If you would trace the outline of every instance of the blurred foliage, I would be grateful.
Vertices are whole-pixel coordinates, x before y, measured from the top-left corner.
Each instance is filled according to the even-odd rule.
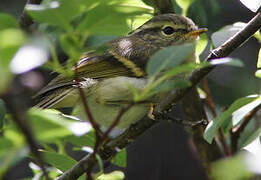
[[[244,156],[242,153],[231,158],[226,159],[226,160],[219,161],[214,163],[213,166],[212,179],[217,180],[227,179],[231,180],[248,179],[254,175],[248,170],[248,169],[244,161]]]
[[[142,24],[152,17],[153,11],[151,1],[144,0],[145,4],[138,0],[56,0],[44,0],[41,5],[27,5],[25,9],[36,23],[33,27],[36,34],[45,38],[44,44],[48,47],[52,60],[44,65],[52,70],[63,74],[72,72],[71,68],[84,52],[97,48],[105,42],[126,34]],[[69,143],[73,144],[76,151],[82,150],[86,147],[93,148],[95,143],[95,134],[89,123],[65,116],[57,110],[48,110],[32,109],[27,112],[36,140],[45,149],[42,153],[46,163],[53,167],[48,170],[52,179],[68,169],[77,162],[65,151],[65,145]],[[186,81],[169,81],[174,75],[187,73],[195,69],[209,64],[180,64],[192,51],[195,45],[183,45],[163,49],[155,54],[151,59],[146,70],[149,75],[149,82],[143,93],[133,89],[136,101],[141,101],[161,91],[186,87],[191,84]],[[19,27],[17,20],[13,17],[7,14],[0,13],[0,94],[5,94],[14,76],[9,65],[18,49],[35,39],[35,36],[30,34],[26,35]],[[4,102],[0,99],[0,180],[8,169],[13,166],[23,158],[29,155],[29,150],[22,135],[15,125],[6,109]],[[217,105],[218,117],[212,120],[206,129],[204,137],[210,143],[216,135],[220,127],[228,140],[231,136],[230,132],[244,121],[246,115],[261,104],[259,93],[255,96],[249,96],[236,99],[226,111],[222,112]],[[222,13],[217,0],[173,0],[173,7],[177,13],[189,16],[200,26],[209,26],[212,22],[213,17],[218,17],[217,14]],[[235,156],[229,159],[223,160],[214,164],[212,173],[215,179],[239,179],[252,176],[250,171],[246,169],[246,165],[240,156]],[[201,55],[209,42],[215,48],[240,30],[245,24],[235,24],[226,26],[211,35],[211,43],[208,39],[207,35],[203,35],[196,46],[197,56]],[[260,138],[260,129],[253,124],[246,128],[239,140],[241,144],[238,149],[243,148]],[[113,159],[112,163],[126,167],[126,150],[122,149]],[[124,174],[120,172],[100,175],[97,179],[124,179]],[[68,65],[64,67],[60,64],[57,51],[60,47],[68,57]],[[42,176],[41,171],[37,165],[32,165],[31,168],[36,176]],[[165,75],[160,80],[155,77],[164,70]],[[261,56],[259,51],[257,68],[261,67]],[[260,33],[256,32],[255,37],[260,41]],[[256,76],[261,78],[261,72],[257,69]],[[176,61],[171,61],[174,56]],[[255,122],[254,117],[250,122]],[[84,174],[80,179],[85,179]]]

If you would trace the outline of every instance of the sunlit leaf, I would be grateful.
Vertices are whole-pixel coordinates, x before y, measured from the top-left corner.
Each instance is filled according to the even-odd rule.
[[[19,28],[18,22],[17,21],[14,17],[7,14],[1,13],[0,14],[0,31],[4,29],[15,28]]]
[[[33,44],[31,45],[27,45],[20,48],[17,52],[12,59],[10,63],[10,69],[13,73],[18,74],[26,72],[31,70],[35,68],[44,64],[48,59],[49,55],[48,50],[44,47],[39,45]]]
[[[233,126],[234,126],[238,125],[241,121],[248,113],[261,104],[261,97],[258,98],[242,107],[232,113],[232,122]]]
[[[177,4],[183,9],[183,15],[186,15],[187,13],[187,11],[189,7],[194,1],[195,0],[176,0]]]
[[[185,45],[180,45],[168,47],[158,51],[151,57],[147,65],[146,70],[149,76],[154,76],[156,75],[161,71],[165,69],[170,69],[174,67],[179,65],[181,62],[186,60],[192,53],[194,49],[194,45],[192,44],[183,44]]]
[[[91,127],[88,122],[79,122],[70,120],[66,118],[58,111],[48,109],[46,110],[34,109],[34,108],[29,111],[29,117],[31,121],[33,128],[34,131],[38,139],[44,141],[48,141],[46,142],[52,141],[58,138],[63,138],[69,135],[76,134],[74,135],[80,136],[90,131]]]
[[[125,148],[123,149],[115,155],[111,161],[113,164],[123,167],[126,167],[127,163],[127,153]]]
[[[8,67],[9,62],[20,46],[21,46],[25,43],[26,39],[25,35],[21,30],[17,29],[6,29],[1,31],[0,32],[0,66],[4,67]]]
[[[228,119],[231,117],[232,113],[239,109],[245,105],[254,101],[260,98],[258,95],[251,95],[253,96],[249,96],[241,98],[237,100],[224,112],[219,116],[209,123],[205,130],[204,135],[204,139],[209,143],[211,143],[218,130],[222,125],[223,124],[227,122],[225,121],[231,121],[231,119]]]
[[[125,177],[123,172],[119,171],[113,171],[113,172],[105,174],[103,174],[98,177],[97,176],[97,180],[124,180]]]
[[[226,26],[221,29],[218,31],[212,34],[211,38],[215,48],[216,47],[217,47],[221,45],[230,38],[245,27],[246,24],[241,22],[236,22],[238,23],[235,23],[231,25]]]
[[[132,17],[133,18],[137,15],[141,15],[145,13],[149,13],[151,10],[147,8],[139,7],[134,6],[120,3],[117,4],[113,4],[111,5],[105,4],[101,4],[99,5],[87,12],[85,17],[83,21],[81,21],[81,22],[77,28],[77,32],[79,32],[84,33],[88,35],[92,34],[113,35],[123,35],[130,31],[130,28],[126,20]]]
[[[196,56],[199,56],[205,49],[208,43],[208,39],[206,34],[202,34],[200,37],[200,39],[201,40],[197,41],[196,48]]]
[[[254,36],[260,43],[261,41],[261,35],[260,31],[258,31],[254,34],[253,38]]]
[[[261,49],[260,47],[259,51],[257,64],[257,68],[261,68]]]
[[[72,135],[64,137],[64,141],[69,142],[75,145],[80,147],[85,146],[94,147],[95,141],[95,134],[93,130],[89,132],[89,133],[82,136],[76,136]]]
[[[258,8],[259,9],[261,5],[261,0],[240,0],[242,4],[243,4],[249,9],[254,12],[257,12]]]
[[[211,174],[212,178],[210,179],[217,180],[227,179],[231,180],[248,179],[253,175],[248,169],[246,163],[245,165],[245,161],[244,154],[240,154],[230,158],[226,158],[222,160],[215,162],[212,166],[211,170]]]
[[[261,78],[261,70],[258,70],[255,72],[255,76],[259,78]]]
[[[25,8],[28,13],[37,21],[42,23],[46,23],[51,25],[58,26],[67,31],[71,32],[73,29],[72,25],[70,24],[73,19],[78,15],[81,13],[79,4],[81,4],[76,0],[69,0],[71,1],[65,0],[56,0],[54,1],[49,1],[49,2],[38,5],[34,4],[27,4]]]

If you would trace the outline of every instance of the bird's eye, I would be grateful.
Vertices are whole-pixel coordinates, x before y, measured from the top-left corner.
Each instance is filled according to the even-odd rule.
[[[163,33],[166,35],[170,35],[174,33],[176,31],[173,29],[174,28],[170,26],[166,26],[166,27],[162,29]]]

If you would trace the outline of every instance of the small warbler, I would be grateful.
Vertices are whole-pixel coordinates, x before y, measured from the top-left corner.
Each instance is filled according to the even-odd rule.
[[[141,26],[124,37],[119,38],[111,41],[106,44],[109,48],[104,53],[100,55],[94,52],[88,53],[83,57],[79,61],[73,68],[79,82],[76,82],[74,76],[70,77],[59,75],[53,80],[36,95],[40,100],[36,107],[48,108],[74,107],[73,114],[83,120],[88,120],[77,88],[83,88],[87,102],[95,121],[102,126],[107,127],[113,122],[121,109],[129,105],[133,100],[133,93],[130,89],[130,85],[139,90],[143,89],[147,82],[145,70],[146,64],[152,55],[159,50],[165,47],[195,42],[195,41],[201,33],[206,32],[206,29],[200,29],[194,24],[192,20],[183,16],[172,14],[162,14],[154,17]],[[116,127],[119,129],[124,129],[147,115],[151,108],[151,102],[136,103],[126,112],[124,113]],[[194,53],[189,57],[186,61],[195,57]]]

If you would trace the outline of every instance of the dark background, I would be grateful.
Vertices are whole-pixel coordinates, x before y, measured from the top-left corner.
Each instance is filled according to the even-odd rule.
[[[141,136],[127,148],[128,154],[127,168],[123,169],[127,179],[145,180],[146,179],[152,180],[195,179],[206,179],[201,167],[189,136],[183,126],[173,123],[162,122],[156,125]],[[245,68],[220,67],[216,68],[208,77],[213,97],[219,107],[224,107],[228,106],[237,98],[252,94],[259,93],[260,83],[258,79],[254,77],[258,52],[260,45],[256,39],[252,38],[230,55],[240,59],[245,63]],[[212,16],[207,22],[209,33],[214,32],[225,25],[231,24],[238,21],[247,22],[255,15],[236,0],[215,0],[219,5],[218,13]],[[28,177],[32,173],[28,167],[29,159],[24,159],[12,167],[5,177],[6,180],[13,180]],[[9,13],[19,18],[26,0],[0,0],[0,12]],[[182,116],[182,110],[176,107],[175,115]],[[190,17],[200,26],[202,26],[195,16]],[[106,171],[117,168],[111,165]],[[81,157],[81,154],[74,156],[78,159]],[[207,15],[212,13],[206,8]],[[197,9],[193,9],[189,11],[197,11]],[[209,5],[206,0],[206,7]]]

